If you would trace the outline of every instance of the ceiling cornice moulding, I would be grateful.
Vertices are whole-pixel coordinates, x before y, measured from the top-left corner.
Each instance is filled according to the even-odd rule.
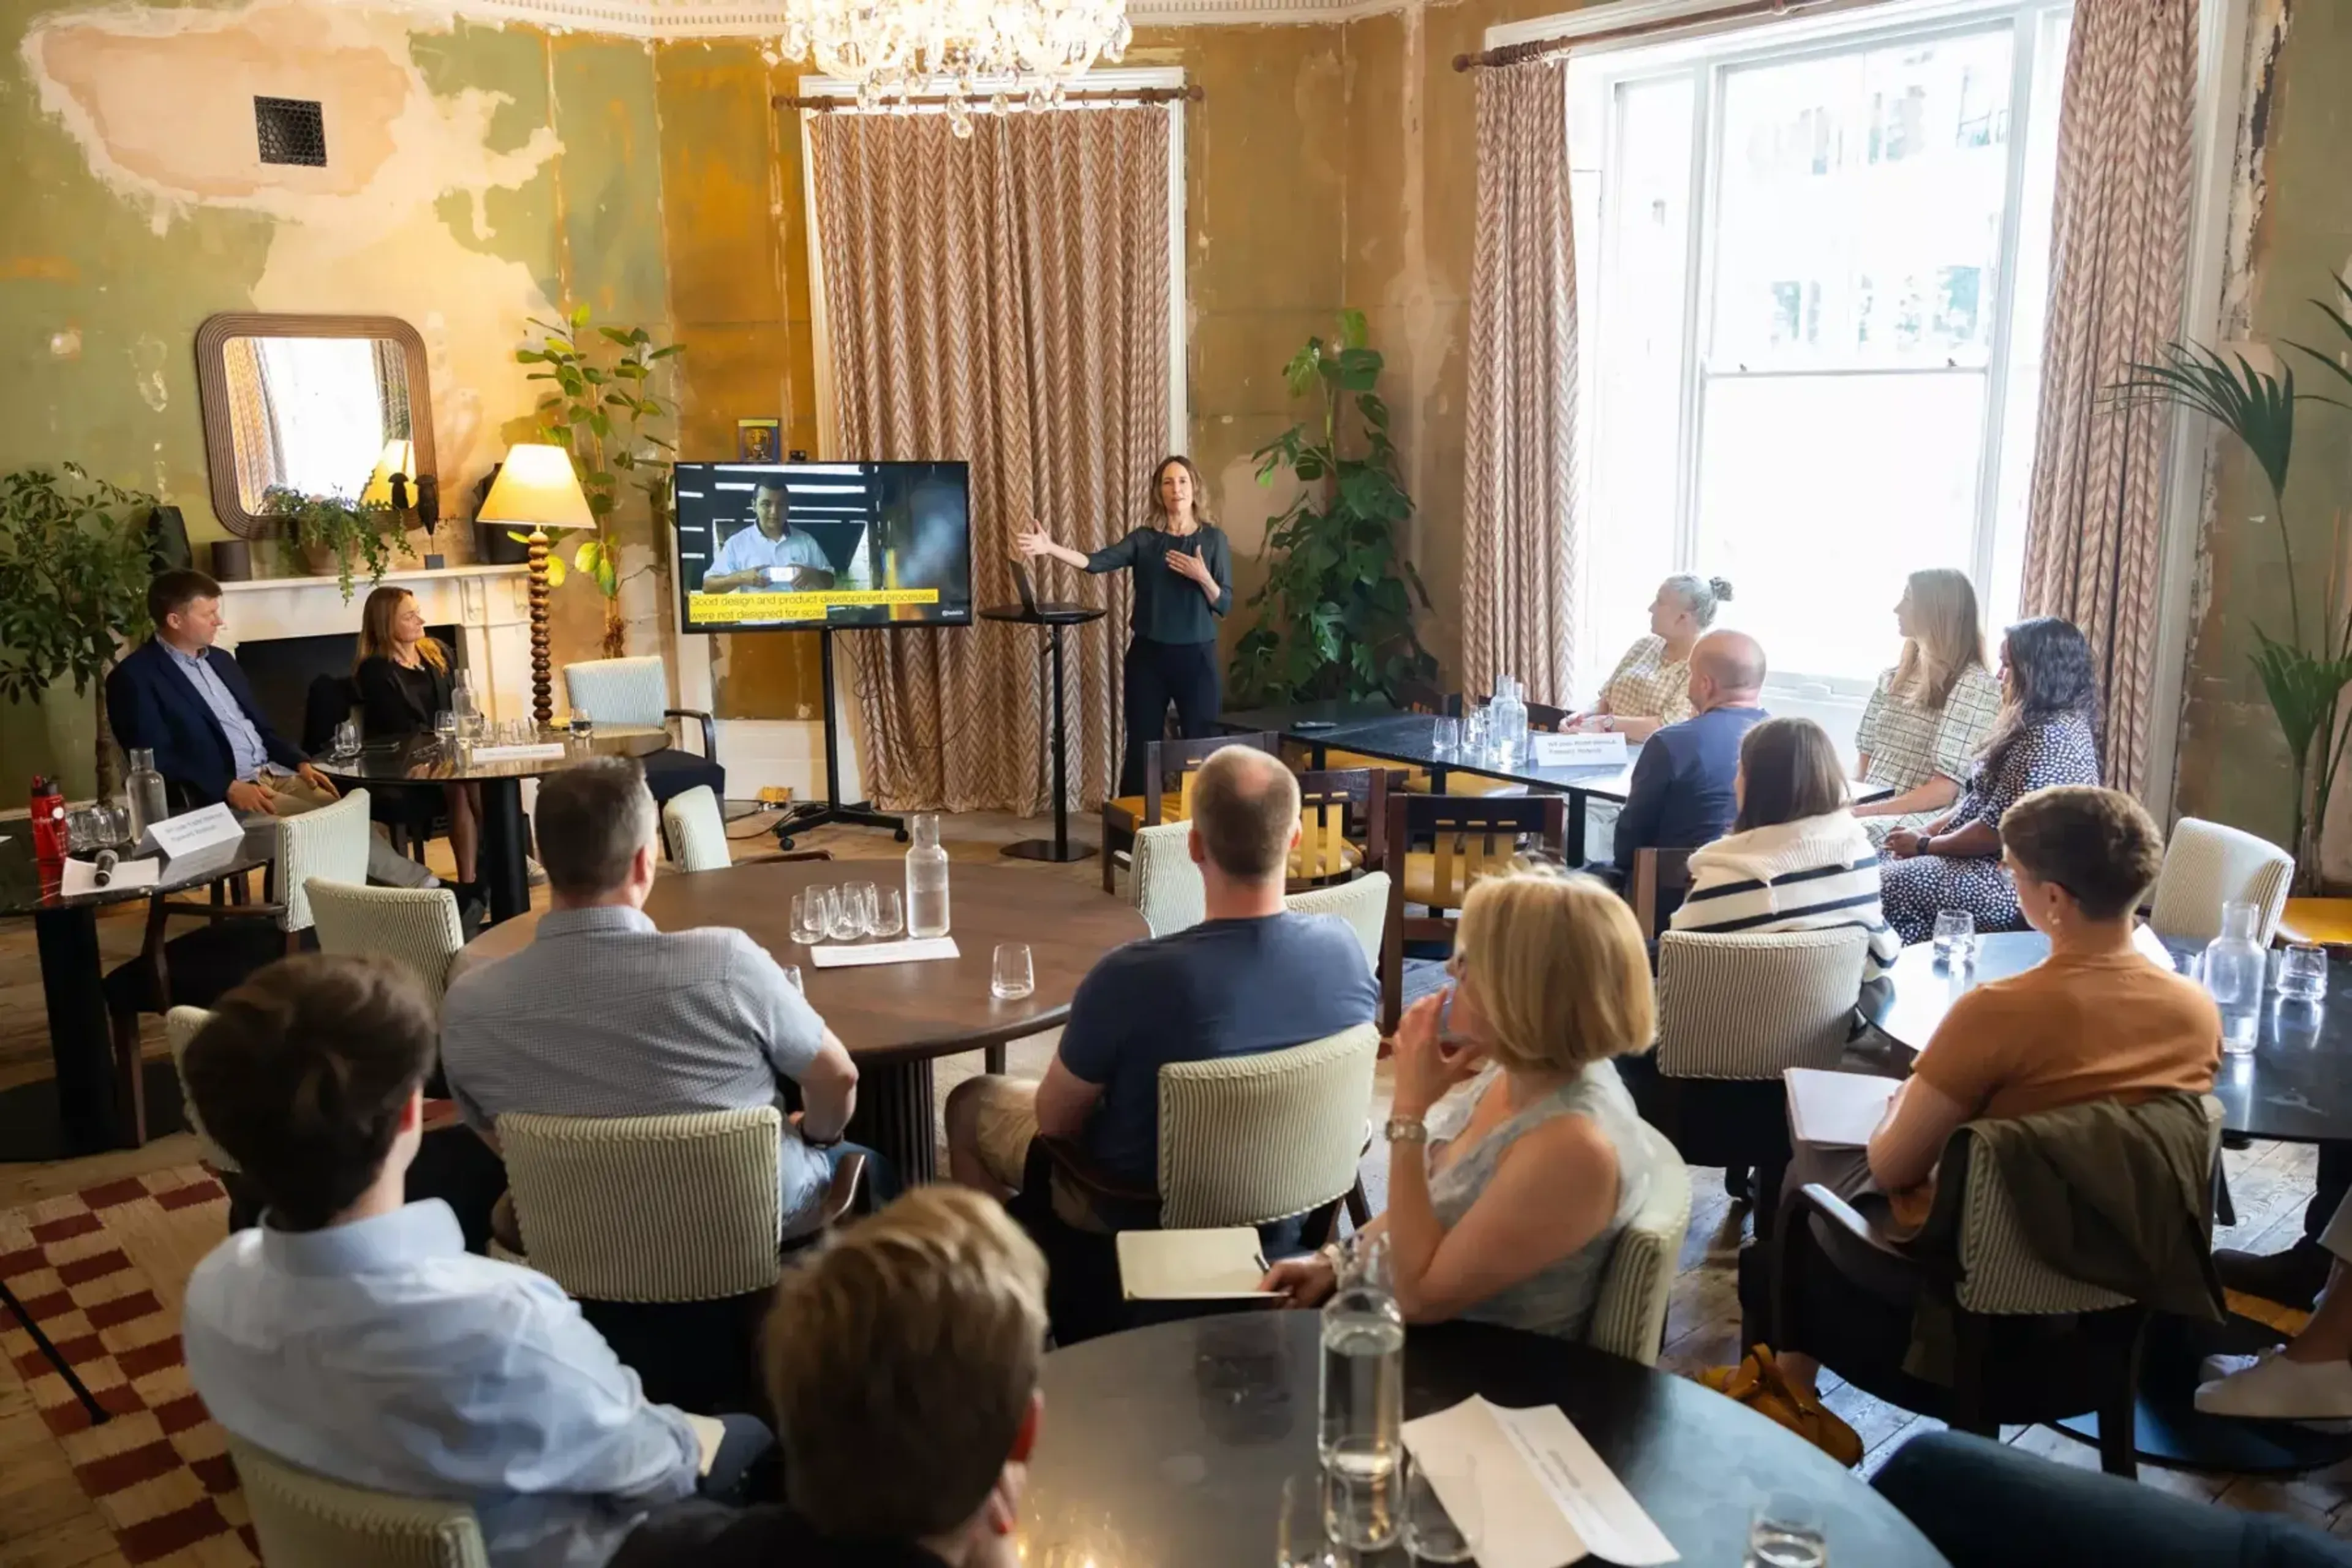
[[[776,38],[784,32],[788,7],[783,4],[747,4],[740,0],[421,0],[413,9],[478,21],[522,23],[554,29],[591,32],[653,40],[708,38]],[[1129,6],[1129,21],[1137,26],[1327,25],[1399,9],[1414,0],[1138,0]]]

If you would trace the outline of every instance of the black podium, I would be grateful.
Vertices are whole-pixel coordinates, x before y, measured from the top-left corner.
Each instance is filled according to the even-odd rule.
[[[1002,853],[1009,857],[1058,863],[1078,860],[1097,852],[1093,844],[1071,844],[1068,836],[1064,691],[1063,633],[1066,627],[1078,626],[1104,617],[1106,610],[1072,604],[1040,603],[1034,605],[1000,605],[980,609],[979,616],[988,620],[1045,627],[1052,668],[1052,721],[1054,837],[1025,840],[1005,846]]]

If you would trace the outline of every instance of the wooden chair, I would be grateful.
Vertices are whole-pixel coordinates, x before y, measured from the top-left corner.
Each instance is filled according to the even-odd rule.
[[[1977,1155],[1977,1122],[1955,1131],[1940,1156],[1934,1212],[1919,1241],[1896,1245],[1844,1201],[1817,1183],[1788,1195],[1777,1237],[1770,1343],[1811,1353],[1863,1392],[1968,1432],[1996,1437],[2000,1425],[2053,1422],[2095,1410],[2103,1470],[2129,1479],[2137,1475],[2135,1431],[2141,1344],[2150,1308],[2127,1297],[2072,1277],[2042,1261],[2026,1239],[1997,1161]],[[1952,1380],[1948,1385],[1914,1375],[1906,1366],[1914,1310],[1888,1306],[1848,1282],[1813,1229],[1816,1220],[1852,1245],[1869,1249],[1878,1266],[1911,1276],[1919,1297],[1948,1315],[1953,1333]],[[2210,1095],[2203,1097],[2209,1126],[2209,1160],[2218,1162],[2222,1107]],[[2210,1243],[2210,1209],[2200,1216]]]
[[[1273,731],[1255,731],[1183,741],[1154,741],[1146,743],[1144,793],[1138,796],[1119,796],[1105,802],[1103,808],[1102,885],[1104,892],[1116,894],[1116,859],[1130,849],[1139,827],[1189,818],[1191,776],[1213,752],[1229,745],[1249,745],[1279,756],[1279,737]]]
[[[1674,910],[1678,907],[1690,888],[1689,849],[1637,849],[1626,895],[1635,913],[1645,942],[1654,942],[1666,928]]]
[[[1040,1138],[1054,1169],[1090,1196],[1152,1213],[1156,1227],[1173,1229],[1264,1225],[1307,1215],[1304,1237],[1313,1246],[1331,1237],[1343,1205],[1359,1226],[1370,1218],[1359,1171],[1371,1101],[1380,1032],[1368,1024],[1286,1049],[1165,1065],[1159,1073],[1158,1181],[1150,1191],[1120,1182],[1093,1163],[1075,1142]]]
[[[1691,1211],[1691,1186],[1688,1168],[1661,1132],[1643,1122],[1638,1133],[1649,1146],[1650,1189],[1643,1203],[1620,1233],[1606,1264],[1594,1310],[1584,1334],[1585,1343],[1646,1366],[1654,1366],[1660,1355],[1670,1296],[1678,1273]]]
[[[325,1478],[232,1436],[226,1443],[264,1561],[278,1568],[490,1568],[484,1540],[474,1509],[466,1501],[391,1493]]]
[[[1301,842],[1292,856],[1286,889],[1295,892],[1341,881],[1385,866],[1384,841],[1390,774],[1383,767],[1313,770],[1299,773]]]
[[[1558,858],[1565,851],[1565,802],[1559,796],[1481,796],[1399,795],[1389,797],[1389,824],[1383,847],[1391,872],[1390,904],[1381,967],[1385,1026],[1392,1028],[1401,1012],[1404,943],[1411,942],[1452,942],[1458,909],[1476,879],[1507,869],[1517,857],[1530,850]],[[1407,905],[1421,905],[1424,913],[1408,918]]]
[[[844,1158],[812,1222],[787,1237],[782,1229],[778,1109],[761,1108],[612,1119],[506,1113],[496,1126],[510,1186],[495,1220],[491,1255],[535,1268],[558,1282],[646,1383],[647,1398],[695,1409],[754,1407],[736,1401],[757,1394],[755,1336],[767,1299],[780,1275],[782,1251],[813,1239],[854,1210],[864,1172],[864,1155]]]
[[[302,947],[314,921],[306,885],[311,878],[352,884],[365,883],[371,838],[370,795],[355,788],[327,807],[274,821],[276,847],[263,902],[225,901],[223,883],[213,883],[207,901],[198,903],[152,894],[141,952],[105,976],[119,1089],[130,1111],[130,1131],[136,1144],[146,1142],[146,1112],[139,1017],[143,1014],[167,1015],[174,1005],[206,1006],[257,969]],[[200,919],[205,925],[176,938],[168,934],[174,919]]]

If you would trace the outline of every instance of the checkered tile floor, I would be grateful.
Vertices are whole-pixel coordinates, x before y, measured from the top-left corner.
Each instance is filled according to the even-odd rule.
[[[0,1277],[110,1415],[98,1425],[16,1318],[0,1307],[0,1346],[131,1563],[240,1568],[258,1563],[257,1549],[224,1439],[189,1384],[178,1332],[181,1287],[196,1258],[226,1231],[226,1197],[215,1181],[200,1168],[189,1165],[120,1181],[0,1215]],[[209,1224],[185,1211],[209,1206]]]

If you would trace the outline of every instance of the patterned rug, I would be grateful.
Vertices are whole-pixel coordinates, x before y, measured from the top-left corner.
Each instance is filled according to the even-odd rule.
[[[116,1182],[0,1214],[0,1277],[110,1415],[98,1426],[17,1320],[0,1306],[0,1348],[130,1563],[244,1568],[258,1563],[257,1550],[225,1440],[189,1384],[178,1332],[184,1283],[195,1264],[226,1231],[226,1197],[211,1175],[191,1164]]]

